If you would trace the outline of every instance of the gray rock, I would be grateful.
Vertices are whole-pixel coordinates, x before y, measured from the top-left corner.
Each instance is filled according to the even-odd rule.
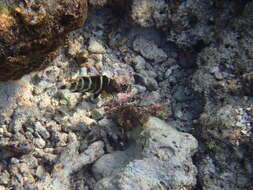
[[[20,161],[16,158],[12,157],[14,158],[11,158],[10,162],[12,163],[10,164],[18,164]]]
[[[112,175],[116,172],[117,172],[122,168],[128,163],[130,159],[128,154],[124,151],[116,151],[110,154],[107,154],[100,158],[92,167],[92,171],[94,174],[97,180],[99,180],[102,178],[104,178]]]
[[[133,57],[132,61],[136,70],[139,71],[143,70],[144,69],[145,69],[146,62],[144,58],[141,56],[136,56],[134,57]]]
[[[161,101],[161,96],[159,92],[157,91],[153,91],[147,94],[148,95],[143,95],[143,97],[140,103],[140,105],[145,106],[155,104],[159,104]]]
[[[159,27],[166,26],[168,23],[168,6],[165,0],[157,0],[159,1],[153,0],[134,0],[132,6],[131,16],[134,22],[140,24],[141,26],[148,27],[155,26]]]
[[[106,53],[106,50],[102,44],[94,39],[95,38],[91,38],[89,42],[88,50],[93,53],[99,53],[101,54]]]
[[[134,40],[133,45],[133,49],[137,52],[141,53],[142,56],[146,58],[155,62],[156,63],[164,61],[167,59],[167,54],[160,48],[158,48],[158,47],[153,41],[147,40],[141,37],[136,37],[138,38]]]
[[[140,94],[146,92],[146,90],[147,90],[145,86],[139,85],[133,85],[132,89],[133,87],[133,89],[137,94],[140,93]]]
[[[9,126],[9,130],[13,131],[17,133],[21,130],[22,130],[23,126],[23,125],[28,119],[32,117],[40,115],[39,114],[39,112],[37,108],[35,108],[27,106],[19,106],[15,111],[13,115],[13,118]]]
[[[172,90],[174,91],[173,95],[176,101],[177,100],[178,102],[182,102],[194,99],[194,97],[191,89],[187,88],[183,86],[178,86],[174,89]]]
[[[150,76],[148,74],[146,71],[142,70],[141,72],[135,75],[135,77],[137,80],[138,83],[139,81],[141,85],[145,86],[148,90],[153,91],[158,89],[158,84],[156,80]]]
[[[18,83],[16,82],[0,82],[0,110],[6,109],[15,99],[16,98],[14,98],[17,92],[18,91],[22,89]]]
[[[7,185],[9,182],[10,178],[10,174],[5,170],[6,171],[1,171],[0,176],[0,184],[5,185]]]
[[[36,170],[36,174],[35,172],[36,178],[37,176],[40,180],[41,179],[46,175],[45,172],[46,174],[44,167],[40,166],[38,166]]]
[[[79,146],[80,145],[75,134],[71,133],[70,135],[69,133],[69,142],[70,142],[61,153],[57,160],[55,165],[54,165],[52,173],[49,177],[46,173],[42,171],[38,171],[38,175],[45,173],[45,176],[41,177],[43,179],[36,183],[36,189],[42,190],[46,188],[47,189],[57,190],[58,189],[67,190],[71,188],[70,180],[70,176],[74,173],[76,172],[86,165],[90,164],[96,160],[104,154],[104,150],[103,149],[104,145],[102,141],[98,141],[91,144],[84,152],[80,153],[78,152]]]
[[[50,138],[50,134],[45,127],[44,128],[40,122],[35,122],[34,127],[35,131],[39,133],[44,139],[46,139]]]
[[[164,75],[166,76],[164,76],[166,79],[169,78],[173,71],[173,68],[171,68],[167,69],[167,70]]]
[[[23,155],[21,158],[21,162],[26,162],[29,167],[32,168],[37,168],[39,164],[39,163],[38,159],[34,157],[34,156],[30,154],[25,154],[27,155]]]
[[[43,149],[45,147],[46,143],[42,138],[34,138],[33,141],[34,145],[39,148]]]
[[[196,176],[197,172],[195,167],[192,162],[191,157],[197,150],[198,144],[195,138],[189,134],[180,132],[173,128],[163,121],[157,118],[152,117],[144,124],[142,133],[136,131],[132,131],[132,136],[138,144],[135,146],[143,147],[141,152],[133,154],[135,158],[122,168],[127,157],[122,153],[116,155],[122,158],[117,158],[115,163],[109,165],[109,168],[99,170],[97,166],[105,167],[107,159],[110,164],[116,156],[111,154],[95,166],[93,171],[98,175],[105,177],[98,182],[95,187],[95,190],[110,190],[118,188],[124,190],[136,189],[139,190],[143,189],[147,190],[156,189],[162,189],[169,188],[173,190],[179,190],[184,187],[191,188],[196,184]],[[110,177],[105,175],[104,171],[110,172]],[[111,169],[111,168],[118,167],[122,169]]]
[[[77,101],[77,96],[69,90],[67,89],[63,90],[61,90],[58,92],[58,96],[61,98],[62,102],[62,104],[66,104],[65,103],[70,107],[72,107],[76,105],[78,100]]]

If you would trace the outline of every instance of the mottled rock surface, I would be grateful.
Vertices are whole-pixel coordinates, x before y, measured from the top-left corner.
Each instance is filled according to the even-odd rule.
[[[50,62],[55,53],[54,51],[62,44],[67,33],[82,26],[87,16],[87,4],[86,0],[70,1],[72,0],[65,0],[51,1],[53,0],[41,1],[39,0],[33,1],[0,0],[0,81],[16,80],[20,78],[24,75],[33,71],[45,68]]]
[[[197,150],[198,145],[196,139],[189,134],[180,132],[174,129],[163,121],[155,117],[151,117],[144,123],[143,128],[138,130],[138,125],[134,130],[136,131],[131,131],[132,145],[131,147],[122,153],[121,159],[118,158],[120,153],[119,152],[115,152],[110,155],[105,155],[99,159],[93,168],[93,170],[97,176],[102,176],[103,178],[95,185],[95,190],[110,190],[118,188],[124,190],[136,189],[138,190],[145,189],[145,190],[169,188],[172,190],[179,190],[185,188],[190,189],[196,185],[196,178],[197,170],[192,162],[191,157]],[[104,172],[104,167],[111,168],[106,175]]]
[[[134,0],[131,4],[131,9],[130,16],[133,22],[144,27],[156,27],[162,29],[167,37],[167,40],[176,43],[182,47],[190,47],[201,41],[208,43],[214,39],[216,34],[224,29],[227,25],[231,23],[234,18],[241,19],[242,15],[250,18],[252,13],[247,12],[251,6],[248,0],[239,1],[233,0],[234,1],[226,0],[222,1],[212,0],[185,0],[187,1],[179,0],[168,1],[164,0]],[[247,23],[252,25],[252,20],[245,20]]]
[[[59,54],[44,71],[27,75],[17,82],[0,82],[0,189],[7,190],[17,189],[21,190],[34,189],[43,187],[81,190],[108,189],[152,189],[211,190],[252,190],[253,166],[252,134],[253,128],[253,106],[252,21],[252,0],[235,1],[177,0],[172,1],[158,0],[116,0],[90,1],[90,10],[86,26],[69,34],[65,46],[61,47]],[[106,76],[129,84],[125,92],[111,93],[105,90],[95,96],[92,92],[84,93],[72,92],[68,87],[70,79],[77,77],[93,77]],[[143,126],[151,115],[155,116],[154,123]]]

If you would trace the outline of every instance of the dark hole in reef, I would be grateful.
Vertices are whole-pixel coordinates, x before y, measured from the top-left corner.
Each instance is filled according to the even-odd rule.
[[[119,16],[119,18],[120,18],[125,15],[126,15],[126,13],[130,10],[132,9],[130,8],[132,0],[120,0],[122,1],[115,0],[111,0],[111,4],[109,8],[113,8],[112,9],[115,15]]]
[[[36,12],[38,12],[40,10],[40,6],[35,5],[31,7],[32,10]]]
[[[67,85],[63,85],[58,88],[63,90],[66,89],[67,89]]]
[[[241,1],[237,1],[235,7],[235,13],[233,13],[237,16],[241,15],[244,10],[244,9],[251,0],[239,0]]]
[[[203,40],[199,40],[194,46],[195,47],[193,47],[196,52],[199,53],[201,50],[202,52],[202,48],[203,50],[207,45]]]
[[[209,25],[214,25],[216,23],[212,20],[208,20],[207,23]]]
[[[60,24],[63,26],[67,26],[70,25],[73,20],[74,20],[72,15],[67,15],[63,16],[64,17],[60,20]]]
[[[188,22],[189,20],[189,24],[190,26],[194,26],[198,23],[198,19],[197,16],[193,15],[191,17],[190,15]]]

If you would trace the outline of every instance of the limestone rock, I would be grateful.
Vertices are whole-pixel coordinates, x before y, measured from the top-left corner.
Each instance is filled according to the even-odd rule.
[[[1,0],[0,3],[0,81],[16,80],[22,77],[22,76],[31,72],[45,68],[49,63],[51,59],[54,55],[57,48],[64,41],[65,35],[69,32],[82,26],[87,16],[87,0],[78,0],[74,1],[70,0],[48,0],[44,1],[38,0],[33,1],[29,0],[22,1],[12,0]]]
[[[97,177],[104,177],[95,185],[95,190],[105,190],[120,189],[125,190],[136,189],[140,190],[143,189],[147,190],[156,189],[169,189],[173,190],[190,189],[196,184],[196,177],[197,171],[192,162],[191,157],[197,150],[198,144],[196,139],[192,135],[178,131],[160,119],[154,117],[150,117],[147,122],[144,123],[142,130],[138,129],[132,131],[130,135],[136,144],[133,143],[126,151],[114,153],[101,157],[93,167],[93,171]],[[109,175],[103,174],[106,170]]]

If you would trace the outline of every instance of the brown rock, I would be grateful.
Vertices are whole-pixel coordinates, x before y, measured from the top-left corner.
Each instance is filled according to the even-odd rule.
[[[21,78],[22,76],[31,72],[45,68],[49,63],[51,58],[55,55],[55,51],[62,43],[67,33],[76,29],[82,26],[87,16],[87,0],[6,0],[0,0],[0,81],[15,80]]]

